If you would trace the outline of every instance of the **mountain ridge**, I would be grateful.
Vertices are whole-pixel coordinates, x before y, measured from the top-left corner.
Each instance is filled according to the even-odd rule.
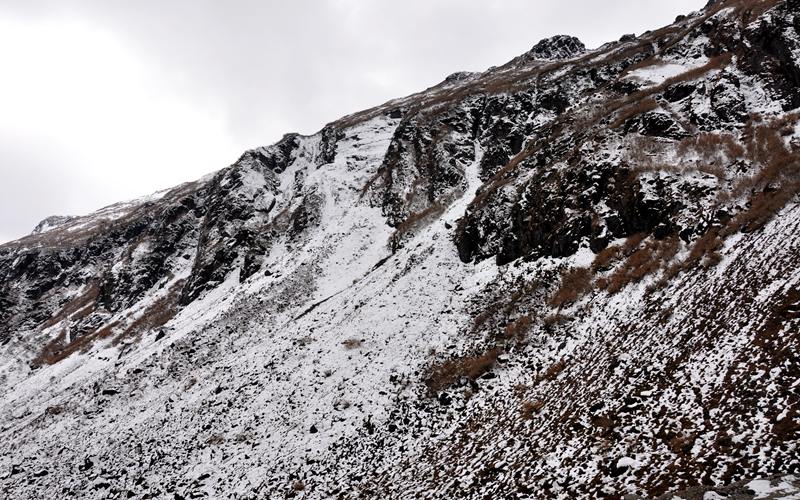
[[[134,497],[483,498],[656,497],[680,490],[712,494],[797,494],[799,420],[798,379],[800,187],[800,14],[795,0],[716,1],[667,27],[586,51],[577,40],[561,36],[538,43],[530,52],[480,74],[458,74],[429,89],[337,120],[310,136],[288,134],[274,145],[248,150],[232,166],[142,201],[118,204],[0,247],[0,435],[11,445],[0,453],[0,490],[12,499],[56,494],[86,498]]]

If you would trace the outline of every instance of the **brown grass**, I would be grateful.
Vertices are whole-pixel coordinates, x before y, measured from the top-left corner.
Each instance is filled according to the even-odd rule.
[[[732,54],[725,54],[710,59],[708,63],[702,66],[665,80],[662,84],[639,91],[624,97],[609,101],[598,107],[584,119],[575,124],[576,128],[587,129],[593,124],[628,106],[637,106],[644,102],[643,106],[652,105],[655,101],[652,96],[662,92],[675,83],[693,80],[712,70],[717,69],[730,63]],[[536,152],[536,147],[526,146],[488,181],[481,192],[471,203],[470,207],[481,207],[490,194],[494,193],[501,187],[511,181],[506,175],[514,170],[525,160]],[[459,224],[459,231],[463,231],[464,218]]]
[[[118,345],[122,340],[162,326],[168,322],[178,312],[178,301],[184,281],[178,281],[173,285],[165,296],[156,301],[135,320],[126,326],[120,321],[113,321],[91,332],[73,338],[67,343],[67,331],[63,330],[58,336],[47,343],[31,362],[31,366],[36,367],[58,363],[76,352],[87,352],[98,339],[108,338],[117,331],[121,330],[113,340],[111,345]],[[75,319],[73,314],[70,319]]]
[[[800,168],[798,158],[798,152],[790,150],[785,144],[780,134],[781,119],[774,122],[757,125],[749,125],[745,131],[745,138],[748,158],[756,164],[762,167],[758,173],[741,181],[733,190],[734,197],[749,190],[764,189],[771,183],[800,181]]]
[[[483,325],[503,308],[503,304],[500,302],[493,302],[482,311],[473,319],[472,332],[473,333],[477,332]]]
[[[759,230],[767,223],[800,192],[800,164],[798,152],[788,149],[781,135],[783,130],[800,120],[800,113],[791,113],[767,122],[761,116],[753,115],[746,125],[743,134],[744,148],[728,134],[704,134],[682,143],[678,153],[684,154],[693,149],[707,159],[723,156],[728,160],[744,158],[750,161],[757,170],[754,174],[741,178],[729,191],[720,191],[717,200],[718,205],[749,192],[749,200],[746,208],[730,219],[725,226],[711,228],[694,242],[687,257],[681,262],[668,265],[654,288],[661,288],[681,272],[697,267],[713,267],[721,261],[722,256],[720,252],[727,237],[739,231],[750,232]]]
[[[98,338],[106,338],[118,326],[118,322],[113,322],[95,331],[74,338],[69,343],[65,343],[66,337],[66,330],[64,330],[55,338],[46,344],[31,362],[31,367],[40,367],[44,365],[52,365],[65,359],[76,352],[87,352]]]
[[[622,257],[622,247],[615,245],[611,245],[596,254],[591,267],[592,272],[604,271],[609,269],[612,265]]]
[[[660,241],[656,240],[649,241],[640,247],[641,241],[634,246],[630,238],[625,247],[630,253],[625,261],[606,279],[601,283],[597,284],[598,288],[604,289],[611,294],[615,294],[631,283],[637,283],[647,276],[653,274],[666,267],[677,253],[679,246],[679,239],[673,236]],[[634,241],[640,239],[636,237]]]
[[[627,257],[632,253],[639,248],[642,243],[647,237],[647,233],[641,232],[640,233],[636,233],[628,237],[622,247],[623,254]]]
[[[686,263],[690,265],[697,264],[701,264],[705,267],[710,267],[717,264],[721,259],[720,251],[723,243],[719,235],[719,230],[712,228],[701,237],[695,241],[690,250]]]
[[[729,223],[722,234],[723,237],[732,234],[736,231],[749,232],[753,232],[761,229],[793,198],[800,192],[800,182],[784,186],[776,192],[763,192],[754,194],[751,199],[747,209],[736,215]]]
[[[551,314],[546,316],[543,320],[543,324],[547,327],[564,324],[570,320],[570,316],[559,313]]]
[[[721,261],[722,257],[719,251],[722,247],[723,241],[717,228],[712,228],[694,242],[689,250],[689,254],[683,261],[671,263],[665,267],[661,276],[650,288],[648,291],[652,291],[663,288],[674,278],[680,273],[698,266],[711,267],[717,264]]]
[[[668,164],[658,160],[659,156],[665,154],[667,146],[651,137],[634,137],[630,142],[625,155],[625,161],[630,164],[634,172],[666,172],[676,174],[681,174],[688,171],[697,171],[711,175],[723,181],[727,178],[725,166],[744,157],[746,153],[745,149],[732,134],[724,133],[701,133],[694,136],[681,140],[678,144],[677,152],[679,157],[685,158],[692,155],[697,156],[697,162],[689,164]]]
[[[682,157],[694,152],[705,162],[716,162],[736,160],[743,157],[746,152],[745,148],[741,145],[733,135],[728,133],[700,133],[696,135],[682,140],[678,146],[678,154]]]
[[[652,105],[654,101],[653,96],[663,92],[670,86],[681,82],[694,80],[713,70],[728,65],[732,58],[732,54],[723,54],[712,58],[703,66],[692,69],[674,77],[665,80],[662,84],[647,88],[617,99],[604,102],[582,118],[575,119],[572,115],[574,129],[587,130],[605,118],[628,106],[637,106],[644,101],[643,106]],[[489,196],[512,180],[509,174],[513,171],[524,161],[536,153],[537,148],[531,144],[526,146],[488,181],[484,186],[481,192],[470,204],[470,208],[474,209],[484,205]],[[466,230],[467,218],[463,217],[458,223],[457,234],[462,234]],[[696,23],[685,30],[684,34],[695,28]],[[639,45],[628,50],[638,51],[642,49]],[[538,70],[540,75],[549,70],[543,68]],[[611,54],[607,57],[623,57],[617,54]],[[676,30],[669,29],[665,32],[671,32]],[[697,22],[702,22],[705,16]],[[680,39],[683,35],[675,38]]]
[[[38,329],[46,329],[66,319],[75,320],[79,320],[84,318],[93,312],[95,308],[95,304],[100,292],[100,287],[98,281],[91,281],[87,283],[84,291],[78,296],[70,301],[57,313],[52,317],[40,325]]]
[[[567,364],[565,360],[561,359],[549,367],[545,372],[541,378],[552,381],[566,368]]]
[[[598,108],[590,119],[591,122],[597,122],[601,119],[614,113],[624,108],[652,98],[653,96],[661,93],[674,84],[694,80],[704,75],[710,71],[726,66],[731,63],[732,54],[725,54],[711,58],[705,65],[687,71],[683,73],[667,79],[660,84],[640,90],[629,95],[608,102]]]
[[[616,118],[609,126],[609,128],[614,129],[618,128],[630,119],[658,108],[659,106],[658,102],[650,96],[639,101],[634,102],[621,110]]]
[[[523,419],[528,420],[533,419],[534,415],[540,412],[544,406],[544,404],[540,399],[535,401],[528,401],[523,403],[521,411]]]
[[[394,232],[390,238],[390,244],[393,250],[397,250],[400,246],[403,238],[411,231],[429,220],[439,216],[445,211],[445,205],[437,201],[428,207],[419,212],[412,213],[402,222],[396,227]]]
[[[737,231],[751,232],[760,229],[794,197],[800,192],[800,152],[788,149],[781,135],[783,128],[796,122],[800,117],[799,113],[792,113],[768,122],[762,122],[760,116],[753,116],[744,131],[747,157],[756,165],[761,167],[755,174],[742,178],[731,190],[730,195],[721,198],[737,197],[750,192],[750,199],[747,208],[735,216],[721,232],[720,236],[724,238]]]
[[[123,340],[163,326],[178,313],[180,293],[185,282],[184,280],[180,280],[173,284],[165,295],[151,304],[138,318],[124,328],[121,333],[114,338],[112,344],[117,345]]]
[[[592,274],[589,268],[577,268],[566,270],[562,273],[559,287],[549,300],[549,305],[559,308],[567,304],[575,301],[587,293],[591,291]]]
[[[519,342],[524,342],[532,324],[533,320],[530,315],[525,315],[510,323],[505,328],[505,338],[508,340],[515,340]]]
[[[434,394],[453,385],[463,379],[474,380],[492,369],[502,351],[498,348],[493,348],[480,355],[461,357],[444,360],[434,364],[427,370],[427,374],[424,379],[427,387],[430,393]]]
[[[347,350],[351,350],[359,348],[362,346],[362,341],[358,339],[352,338],[346,340],[342,342],[342,344]]]

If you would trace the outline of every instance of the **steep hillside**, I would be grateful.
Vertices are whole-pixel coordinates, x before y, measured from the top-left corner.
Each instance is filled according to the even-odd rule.
[[[538,42],[529,52],[483,73],[456,73],[431,89],[340,119],[310,137],[290,133],[275,145],[245,152],[234,164],[206,178],[139,200],[113,205],[86,217],[49,217],[27,238],[0,246],[0,443],[0,493],[7,498],[573,498],[577,497],[788,498],[800,492],[800,5],[797,0],[718,0],[664,28],[588,50],[576,37],[560,36]]]

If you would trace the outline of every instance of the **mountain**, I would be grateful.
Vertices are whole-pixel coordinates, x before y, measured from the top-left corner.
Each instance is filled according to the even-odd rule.
[[[785,498],[800,494],[800,198],[800,3],[796,0],[718,0],[666,27],[589,50],[573,36],[542,40],[529,52],[483,73],[456,73],[432,88],[337,120],[310,137],[290,133],[275,145],[247,151],[232,165],[210,176],[140,200],[113,205],[86,217],[48,218],[27,238],[0,246],[0,468],[0,491],[5,498],[655,498]]]

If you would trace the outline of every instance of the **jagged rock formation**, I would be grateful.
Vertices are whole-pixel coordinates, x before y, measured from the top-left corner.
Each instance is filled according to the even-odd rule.
[[[526,55],[528,57],[532,59],[553,60],[563,60],[573,58],[586,52],[586,46],[577,38],[566,35],[559,35],[546,39],[542,40],[533,47]]]
[[[436,87],[333,122],[311,137],[289,134],[275,145],[246,152],[233,165],[205,178],[147,198],[109,207],[89,216],[47,219],[27,238],[0,246],[0,441],[0,491],[5,497],[154,498],[374,498],[555,498],[723,494],[796,495],[799,470],[800,224],[800,10],[795,0],[719,0],[665,28],[588,50],[575,38],[561,36],[539,42],[531,51],[485,73],[456,73]]]

